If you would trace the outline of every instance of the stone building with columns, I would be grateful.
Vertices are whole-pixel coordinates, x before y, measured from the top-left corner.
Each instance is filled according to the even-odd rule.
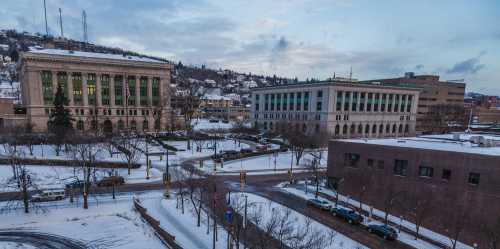
[[[33,123],[35,131],[46,131],[48,119],[53,107],[53,101],[58,84],[61,86],[69,102],[67,106],[75,120],[73,126],[80,130],[94,129],[98,127],[106,132],[114,132],[125,129],[131,129],[139,131],[149,131],[166,129],[169,124],[170,113],[170,79],[172,67],[169,63],[144,57],[74,51],[68,50],[46,49],[32,49],[21,54],[20,75],[22,98],[22,103],[26,110],[28,122]]]
[[[419,88],[362,83],[346,79],[335,78],[329,81],[307,82],[256,88],[252,88],[252,101],[251,116],[253,124],[264,130],[271,131],[276,130],[280,126],[284,125],[291,129],[308,133],[321,132],[326,132],[333,137],[343,138],[364,137],[386,137],[409,136],[415,135],[415,126],[419,92]]]

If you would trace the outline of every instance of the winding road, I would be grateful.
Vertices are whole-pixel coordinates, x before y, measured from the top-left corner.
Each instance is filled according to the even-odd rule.
[[[95,247],[88,247],[84,242],[77,240],[57,235],[43,233],[21,229],[18,230],[14,229],[10,229],[6,230],[0,230],[0,242],[10,242],[34,246],[32,247],[43,249],[90,249]]]

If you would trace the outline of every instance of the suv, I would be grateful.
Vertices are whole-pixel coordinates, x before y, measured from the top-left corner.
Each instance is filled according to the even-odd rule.
[[[367,229],[370,233],[374,233],[387,240],[395,240],[398,236],[396,230],[386,225],[382,225],[370,224]]]
[[[106,177],[101,180],[97,183],[97,186],[102,187],[109,187],[115,185],[120,185],[125,183],[125,181],[123,177],[119,176],[109,176],[111,177]]]
[[[331,205],[326,201],[317,199],[308,199],[307,201],[307,205],[312,206],[318,208],[322,210],[329,210],[331,209]]]
[[[51,189],[47,190],[42,190],[41,193],[33,195],[31,198],[31,201],[34,202],[53,201],[61,200],[65,198],[65,190],[63,189]]]
[[[359,224],[363,222],[363,217],[354,211],[349,209],[341,208],[332,208],[331,211],[332,215],[335,216],[342,218],[346,220],[351,224]]]

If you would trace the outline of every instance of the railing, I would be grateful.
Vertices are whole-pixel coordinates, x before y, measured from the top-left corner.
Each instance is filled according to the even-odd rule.
[[[134,198],[133,203],[134,201],[134,206],[141,216],[155,231],[155,233],[159,238],[168,248],[175,249],[183,249],[175,240],[175,236],[172,235],[160,227],[160,221],[157,220],[151,216],[147,213],[147,209],[142,206],[139,199]]]

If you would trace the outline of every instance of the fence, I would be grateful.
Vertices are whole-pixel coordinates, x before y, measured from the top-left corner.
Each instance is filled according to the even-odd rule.
[[[174,236],[170,234],[162,228],[160,226],[160,221],[157,220],[151,216],[147,213],[147,209],[143,207],[138,199],[134,198],[134,205],[135,209],[139,212],[141,216],[155,231],[155,233],[165,245],[170,248],[175,249],[183,249],[175,240],[175,236]]]

